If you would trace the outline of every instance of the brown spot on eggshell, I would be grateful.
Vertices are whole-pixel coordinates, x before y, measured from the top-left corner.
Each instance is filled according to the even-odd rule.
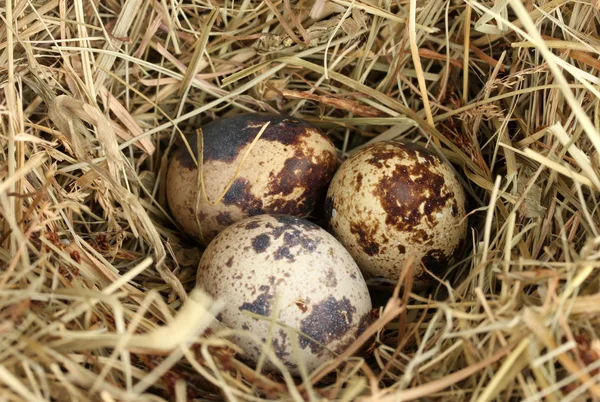
[[[351,223],[350,228],[351,233],[357,236],[359,244],[362,249],[366,254],[371,256],[375,255],[379,253],[379,246],[374,236],[374,231],[369,229],[365,227],[364,223],[360,222],[356,223]]]
[[[275,259],[276,260],[280,260],[285,259],[290,262],[294,262],[295,260],[294,256],[291,252],[289,248],[290,247],[281,246],[283,247],[280,247],[275,251],[273,255]]]
[[[253,196],[251,190],[251,185],[248,180],[242,177],[238,177],[233,183],[223,198],[222,203],[227,206],[236,206],[243,212],[249,215],[258,215],[264,213],[263,202],[258,198]]]
[[[221,212],[217,214],[216,218],[217,222],[221,225],[228,226],[235,222],[234,221],[231,216],[228,212]]]
[[[363,315],[360,320],[357,329],[355,333],[356,338],[362,334],[375,320],[376,319],[371,312],[368,313]]]
[[[315,155],[314,150],[310,149],[305,153],[297,149],[295,156],[286,160],[282,169],[276,174],[272,173],[272,177],[269,186],[268,196],[288,196],[295,191],[302,191],[302,195],[292,199],[280,197],[275,201],[270,204],[270,208],[274,213],[281,214],[289,214],[298,209],[300,205],[305,205],[307,209],[314,209],[318,200],[324,196],[324,192],[320,188],[319,183],[328,182],[335,172],[336,166],[336,162],[335,155],[328,152],[322,152],[321,155]]]
[[[177,150],[172,158],[179,163],[182,168],[189,170],[193,170],[197,169],[197,159],[195,163],[194,160],[191,156],[187,148],[183,146]],[[197,143],[195,139],[191,136],[187,138],[188,142],[192,142],[192,145],[195,147]],[[196,152],[193,153],[196,154]],[[191,148],[194,149],[196,148]]]
[[[261,253],[263,252],[269,247],[270,243],[270,237],[266,234],[260,234],[252,239],[252,247],[256,253]]]
[[[271,301],[273,297],[272,295],[268,293],[268,287],[265,288],[263,293],[258,296],[254,301],[250,303],[246,302],[242,304],[239,308],[240,312],[245,310],[259,315],[267,317],[271,314]]]
[[[441,250],[437,249],[428,251],[422,259],[423,264],[429,269],[435,273],[441,272],[443,269],[448,267],[449,257]]]
[[[309,316],[301,321],[300,329],[302,333],[322,344],[328,344],[331,340],[341,338],[348,331],[352,324],[353,315],[356,311],[356,309],[345,296],[340,300],[335,299],[332,295],[314,306]],[[299,335],[299,344],[302,349],[309,347],[313,353],[317,353],[323,350],[321,346],[305,336]]]
[[[282,359],[285,363],[287,357],[291,354],[287,347],[288,341],[288,336],[286,332],[281,328],[278,332],[278,337],[274,337],[273,342],[273,346],[276,354],[278,358]]]
[[[353,338],[347,340],[345,344],[340,344],[336,350],[336,353],[340,354],[358,338],[377,318],[370,312],[363,315],[359,321],[358,325]],[[356,353],[358,355],[363,355],[368,345],[366,342]]]
[[[387,166],[388,160],[396,155],[393,150],[382,150],[384,149],[373,152],[370,158],[367,162],[377,168],[381,169],[385,166]]]
[[[260,224],[258,222],[254,221],[251,221],[246,224],[245,228],[248,230],[256,229],[256,228],[260,227]]]
[[[290,262],[295,262],[295,253],[300,252],[310,253],[314,251],[318,245],[318,241],[311,237],[310,234],[304,233],[316,230],[321,230],[318,226],[308,221],[290,216],[281,215],[276,218],[281,225],[273,229],[271,233],[274,239],[283,238],[283,243],[273,254],[275,260],[280,260],[284,259]]]
[[[307,231],[320,231],[321,229],[319,226],[307,220],[299,218],[294,216],[286,215],[274,215],[274,217],[279,224],[279,227],[273,230],[274,236],[278,237],[279,235],[276,233],[281,233],[287,230],[297,231],[301,229]]]
[[[326,273],[324,282],[326,286],[334,288],[337,286],[337,280],[335,272],[331,267]]]
[[[398,230],[408,232],[420,223],[424,218],[429,225],[433,226],[436,220],[434,214],[443,210],[449,202],[454,203],[454,194],[445,184],[445,179],[443,175],[434,173],[430,169],[417,165],[412,166],[397,166],[392,175],[381,178],[378,187],[373,193],[378,198],[387,214],[385,224],[394,225]]]
[[[355,186],[356,191],[359,191],[362,186],[362,181],[363,177],[362,173],[359,173],[356,175]]]

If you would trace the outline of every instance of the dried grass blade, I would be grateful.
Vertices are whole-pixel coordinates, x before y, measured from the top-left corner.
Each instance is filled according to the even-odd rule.
[[[126,132],[124,133],[120,130],[114,130],[122,138],[126,140],[131,140],[138,136],[142,135],[143,131],[136,121],[120,102],[104,87],[99,87],[99,95],[106,98],[108,102],[109,108],[117,117],[130,131],[132,135]],[[149,138],[141,138],[139,142],[134,144],[142,149],[147,153],[151,155],[155,152],[155,147]],[[126,138],[123,134],[127,134]]]
[[[541,316],[530,309],[526,309],[524,313],[524,321],[526,324],[545,346],[551,351],[553,351],[558,348],[553,336],[546,327]],[[576,362],[575,362],[565,353],[563,352],[558,354],[557,359],[564,368],[572,375],[577,375],[578,380],[582,383],[588,383],[589,389],[596,398],[600,398],[600,386],[592,381],[590,382],[591,378],[589,374],[581,371]]]
[[[529,361],[525,356],[526,350],[529,346],[530,342],[529,338],[524,338],[506,358],[498,370],[496,370],[494,377],[491,379],[483,391],[476,400],[476,402],[488,402],[493,400],[502,390],[506,389],[506,386],[528,365]]]
[[[368,13],[389,20],[402,24],[407,23],[406,18],[399,17],[381,9],[373,6],[369,4],[359,2],[354,5],[358,9],[363,10]],[[416,24],[415,27],[425,32],[430,33],[437,33],[440,29],[424,26],[420,24]],[[351,5],[351,2],[344,0],[332,0],[333,3],[341,5],[347,8]]]
[[[40,402],[44,400],[39,398],[34,394],[30,392],[26,386],[20,382],[18,378],[4,367],[0,365],[0,381],[7,385],[11,389],[22,398],[27,401],[36,402]]]
[[[139,14],[135,11],[141,9],[141,3],[145,0],[126,0],[122,8],[113,30],[112,34],[113,38],[123,37],[127,36],[127,32],[132,24],[134,19]],[[100,88],[104,86],[104,82],[106,78],[106,74],[105,70],[110,70],[114,63],[117,57],[115,53],[100,53],[97,62],[98,67],[95,82],[95,87]],[[116,38],[106,45],[104,49],[119,49],[121,44]]]
[[[425,397],[440,391],[469,377],[478,371],[483,369],[494,363],[511,352],[511,347],[505,347],[478,362],[456,372],[437,380],[432,381],[426,384],[411,388],[411,389],[397,391],[393,394],[374,399],[367,396],[358,400],[362,402],[394,402],[399,400],[404,401],[409,401]]]
[[[408,25],[409,41],[414,68],[416,72],[424,109],[427,119],[427,121],[431,127],[434,127],[433,115],[430,107],[428,90],[423,75],[423,70],[419,55],[419,48],[416,37],[416,6],[417,8],[416,0],[409,0],[409,23]],[[438,146],[440,146],[440,140],[436,137],[432,137]]]
[[[210,11],[206,25],[203,26],[201,35],[198,41],[195,45],[195,49],[189,64],[185,71],[182,83],[178,92],[179,96],[183,96],[181,101],[183,105],[185,98],[184,94],[187,94],[191,83],[199,69],[202,62],[209,36],[219,11],[219,8],[215,8]]]
[[[379,101],[390,108],[412,119],[426,132],[437,138],[445,145],[457,154],[461,156],[461,161],[475,172],[481,173],[481,169],[468,157],[465,155],[463,150],[458,148],[454,143],[450,141],[444,136],[434,127],[430,125],[425,121],[416,113],[399,102],[365,85],[361,84],[342,74],[330,70],[329,77],[346,85],[354,90],[361,92]],[[283,57],[278,60],[286,63],[303,67],[322,74],[325,72],[322,67],[301,59],[294,57]]]

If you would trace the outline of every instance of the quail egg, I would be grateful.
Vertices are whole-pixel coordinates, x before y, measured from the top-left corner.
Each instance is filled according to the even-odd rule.
[[[325,209],[330,230],[347,249],[369,280],[397,281],[409,256],[415,255],[414,276],[416,285],[425,285],[423,265],[434,272],[439,273],[450,264],[456,252],[460,250],[467,232],[466,207],[466,196],[464,190],[452,169],[437,156],[424,147],[392,141],[385,141],[366,146],[344,161],[332,180],[327,195]]]
[[[334,237],[322,228],[306,220],[288,215],[261,215],[241,220],[222,231],[207,247],[200,261],[197,274],[197,285],[215,298],[226,301],[224,309],[219,317],[220,321],[231,328],[250,331],[260,337],[261,343],[241,335],[235,337],[235,343],[243,349],[249,362],[257,363],[264,343],[272,345],[274,353],[292,374],[298,374],[300,361],[310,371],[335,356],[330,352],[341,353],[370,323],[371,301],[366,284],[360,270],[350,255]],[[271,370],[275,367],[270,359],[263,368]]]
[[[338,165],[335,147],[323,132],[305,121],[292,117],[264,114],[242,114],[215,121],[203,127],[203,179],[208,203],[200,189],[197,166],[186,147],[181,147],[170,161],[166,181],[167,199],[172,215],[184,231],[206,245],[223,229],[246,217],[269,213],[284,214],[302,217],[308,216],[318,203],[322,203],[329,183]],[[187,139],[197,160],[197,136],[193,135]],[[256,143],[251,145],[266,123],[270,123]],[[218,203],[213,205],[219,198],[233,179],[231,186]]]

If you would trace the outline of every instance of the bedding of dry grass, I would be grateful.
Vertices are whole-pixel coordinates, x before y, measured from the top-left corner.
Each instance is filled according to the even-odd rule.
[[[0,394],[5,401],[297,400],[387,401],[579,401],[600,399],[600,286],[599,269],[600,111],[600,3],[593,1],[522,1],[248,0],[149,1],[145,0],[0,0]],[[380,309],[378,319],[353,346],[367,345],[369,352],[364,358],[342,355],[322,369],[299,378],[255,372],[235,358],[236,346],[225,338],[226,330],[209,327],[222,304],[193,289],[196,269],[202,250],[180,232],[168,212],[163,185],[169,156],[183,134],[189,135],[207,121],[246,111],[284,113],[307,119],[331,135],[342,157],[368,142],[406,138],[440,149],[456,166],[471,197],[469,250],[431,290],[414,292],[405,286]]]

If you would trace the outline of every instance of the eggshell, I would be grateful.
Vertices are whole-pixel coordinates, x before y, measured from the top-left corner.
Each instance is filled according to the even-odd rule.
[[[197,285],[214,297],[225,301],[225,307],[219,317],[222,323],[236,329],[249,330],[266,342],[270,339],[270,321],[251,317],[246,312],[266,317],[276,314],[277,321],[294,330],[288,330],[280,325],[275,325],[271,333],[274,352],[294,375],[298,373],[297,355],[309,371],[335,356],[300,333],[307,335],[332,351],[340,353],[369,325],[371,302],[366,284],[358,267],[349,254],[335,238],[322,228],[303,219],[284,215],[260,215],[237,222],[220,233],[207,248],[200,261],[197,276]],[[247,360],[257,363],[263,344],[239,335],[234,342],[245,350]],[[291,341],[292,337],[296,338],[298,347],[296,356]],[[266,369],[274,369],[272,362],[268,362]]]
[[[424,275],[420,260],[429,269],[441,274],[450,264],[456,251],[462,247],[467,230],[466,209],[466,198],[464,190],[451,168],[432,152],[417,145],[386,141],[367,146],[353,155],[344,162],[333,178],[328,191],[325,208],[330,229],[351,254],[367,277],[397,281],[410,254],[415,254],[414,274],[418,285],[425,285],[418,280]]]
[[[231,180],[236,178],[221,202],[214,206],[207,203],[201,192],[198,207],[195,203],[199,188],[197,167],[186,147],[181,146],[170,162],[166,182],[167,199],[172,215],[186,233],[197,238],[202,244],[207,245],[221,230],[245,217],[268,213],[287,214],[302,217],[308,216],[318,203],[323,201],[327,187],[338,165],[335,147],[323,132],[305,121],[291,117],[263,114],[243,114],[218,120],[203,127],[203,171],[206,194],[212,203],[216,201]],[[263,125],[271,122],[244,161],[239,175],[234,174]],[[197,160],[196,134],[187,138]]]

